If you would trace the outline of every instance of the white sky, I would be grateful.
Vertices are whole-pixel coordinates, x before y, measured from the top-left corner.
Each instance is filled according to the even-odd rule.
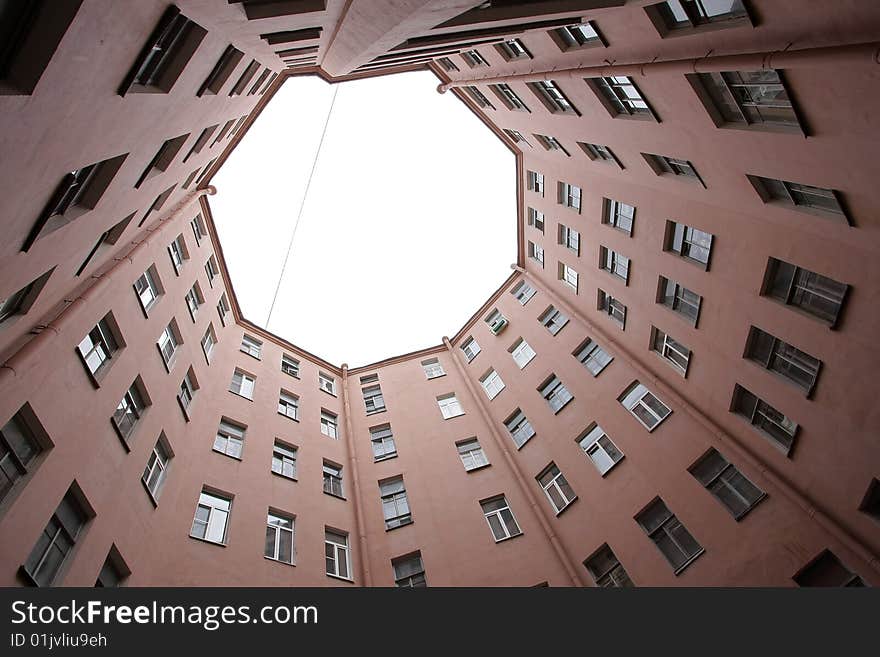
[[[236,292],[246,318],[336,364],[361,365],[439,343],[443,335],[452,336],[508,275],[516,256],[515,158],[496,136],[451,93],[437,94],[438,78],[422,71],[339,84],[336,101],[270,323],[265,323],[334,89],[315,76],[288,79],[214,178],[217,194],[209,199]]]

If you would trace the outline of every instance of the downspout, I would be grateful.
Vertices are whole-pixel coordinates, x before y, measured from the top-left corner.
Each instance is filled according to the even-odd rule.
[[[342,379],[343,411],[345,416],[346,436],[346,446],[354,493],[355,529],[358,539],[360,554],[357,561],[359,573],[363,586],[372,587],[372,577],[369,565],[369,554],[366,534],[363,522],[363,506],[358,467],[358,463],[352,429],[349,391],[348,382],[348,365],[344,362],[341,367],[342,373]]]
[[[496,424],[490,415],[485,401],[480,397],[460,360],[460,356],[452,345],[448,337],[444,336],[443,342],[449,352],[459,374],[464,381],[472,398],[475,399],[481,416],[489,428],[497,447],[502,453],[509,468],[514,474],[517,485],[528,500],[533,511],[539,520],[543,533],[551,545],[558,560],[566,572],[573,586],[580,587],[586,585],[580,579],[574,562],[564,549],[553,529],[549,519],[546,505],[542,505],[530,487],[517,462],[513,457],[508,448],[508,444],[497,428]]]
[[[618,64],[610,62],[603,65],[545,70],[502,76],[460,79],[438,85],[438,92],[443,93],[452,88],[478,84],[497,84],[515,82],[533,82],[551,80],[557,81],[569,78],[584,78],[610,76],[629,76],[646,77],[657,74],[685,74],[739,70],[792,69],[801,68],[838,67],[856,64],[880,64],[880,41],[858,44],[808,48],[797,50],[782,50],[730,55],[723,55],[638,63]]]
[[[550,287],[541,287],[553,305],[585,324],[589,331],[605,343],[637,372],[640,381],[646,381],[662,395],[672,401],[710,433],[732,453],[760,473],[764,478],[781,496],[790,500],[840,543],[864,560],[874,571],[880,571],[880,557],[858,537],[822,510],[818,504],[785,478],[753,454],[750,449],[725,430],[700,409],[694,406],[644,366],[631,352],[600,328],[596,326],[578,310],[560,297]],[[511,268],[525,275],[525,269],[513,264]]]

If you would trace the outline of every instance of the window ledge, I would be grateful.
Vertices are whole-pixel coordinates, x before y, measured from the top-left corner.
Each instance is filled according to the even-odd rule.
[[[229,390],[229,392],[239,397],[247,400],[253,403],[253,399],[245,396],[239,393],[234,392],[236,391]]]
[[[299,480],[295,477],[293,477],[282,474],[270,469],[270,473],[275,476],[289,481],[297,482]]]
[[[491,463],[487,463],[470,469],[466,469],[466,473],[471,473],[476,472],[480,470],[482,470],[491,466]]]
[[[579,498],[576,495],[572,500],[567,503],[563,508],[555,513],[555,516],[558,518],[575,503]]]
[[[255,356],[248,351],[244,350],[245,349],[240,349],[240,352],[258,361],[259,361],[263,360],[259,356]]]
[[[278,410],[277,414],[290,420],[298,423],[299,419],[295,417],[292,417],[284,413],[279,412]]]
[[[600,472],[601,477],[604,478],[618,466],[626,458],[624,453],[619,460],[613,464],[606,470],[604,472]]]
[[[277,559],[264,555],[264,559],[271,562],[286,566],[295,567],[297,563],[293,562],[288,562]]]
[[[524,535],[524,532],[521,531],[517,534],[500,539],[495,539],[495,543],[497,544],[501,543],[520,537]]]
[[[376,415],[387,411],[387,408],[383,408],[378,410],[368,411],[367,410],[366,415],[370,416],[372,415]]]
[[[212,448],[213,452],[238,461],[241,462],[243,461],[243,458],[239,456],[234,456],[218,450]]]
[[[191,534],[188,537],[199,542],[204,543],[218,547],[226,548],[228,543],[222,542],[217,542],[195,536]]]
[[[768,493],[763,493],[759,498],[740,514],[733,517],[737,522],[741,521],[754,509],[764,500],[768,497]]]
[[[325,572],[326,576],[334,579],[343,581],[352,584],[354,584],[354,580],[351,578],[341,576]]]
[[[390,454],[379,457],[374,457],[374,463],[378,463],[384,461],[390,460],[398,457],[398,453],[394,452],[393,454]]]
[[[393,527],[386,527],[386,533],[405,527],[409,526],[414,524],[414,520],[410,519],[410,520],[404,523],[399,524]]]
[[[678,576],[703,554],[705,553],[705,549],[701,548],[696,554],[691,557],[683,564],[674,570],[674,575]]]
[[[319,388],[320,391],[332,397],[336,398],[338,397],[336,393],[332,393],[322,388]]]
[[[342,495],[338,495],[334,493],[324,490],[323,492],[324,494],[329,496],[343,501],[347,501],[347,498]]]

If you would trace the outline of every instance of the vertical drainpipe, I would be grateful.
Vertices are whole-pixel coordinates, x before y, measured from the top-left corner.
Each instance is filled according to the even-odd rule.
[[[356,452],[352,431],[348,382],[348,365],[343,363],[341,367],[342,371],[342,381],[343,411],[345,418],[346,435],[345,441],[354,494],[355,524],[355,533],[357,534],[360,554],[357,561],[360,578],[365,587],[372,587],[372,577],[369,565],[367,539],[363,521],[363,507]]]
[[[548,512],[534,493],[513,456],[508,449],[508,443],[500,433],[489,413],[485,402],[478,394],[473,383],[468,376],[457,352],[452,345],[448,337],[444,336],[443,342],[450,354],[458,372],[464,380],[469,392],[476,403],[482,418],[488,426],[496,445],[503,455],[508,466],[514,474],[517,485],[528,500],[545,536],[551,545],[558,560],[566,572],[572,585],[577,587],[584,586],[574,561],[567,553],[557,537],[547,516]]]

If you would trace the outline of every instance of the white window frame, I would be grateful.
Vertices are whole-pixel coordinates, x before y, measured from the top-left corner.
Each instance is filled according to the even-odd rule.
[[[322,409],[320,419],[321,429],[321,433],[326,436],[333,439],[339,439],[338,424],[338,416],[328,411]]]
[[[446,420],[461,416],[465,414],[463,408],[454,393],[450,393],[436,398],[442,415],[444,420]]]
[[[428,380],[445,376],[445,371],[437,358],[431,358],[420,362]]]
[[[523,533],[506,499],[504,495],[481,501],[481,508],[488,525],[491,533],[496,543],[521,535]],[[496,534],[490,520],[492,516],[496,517],[504,534],[501,538]],[[487,511],[485,506],[501,501],[503,504],[500,508]],[[508,511],[514,527],[509,527],[503,515],[504,511]],[[516,531],[511,531],[515,528]]]
[[[598,424],[594,423],[577,439],[578,444],[599,472],[603,477],[619,463],[624,459],[625,455]],[[603,439],[615,450],[619,458],[615,457],[603,443]],[[598,458],[594,455],[602,454]]]
[[[319,389],[335,397],[336,395],[336,383],[335,378],[322,372],[319,372],[318,381],[319,379]]]
[[[650,433],[662,423],[673,411],[644,385],[636,381],[620,396],[619,401]],[[658,412],[651,408],[649,404],[643,400],[650,397],[666,409],[667,412],[661,416]],[[635,411],[636,408],[644,409],[647,414],[656,420],[653,424],[649,425],[644,422]]]
[[[466,471],[468,472],[488,466],[490,463],[479,441],[475,436],[468,439],[457,442],[456,446],[459,456]]]
[[[504,390],[505,386],[504,382],[495,370],[491,369],[480,378],[480,383],[490,401],[497,397],[500,392]]]
[[[236,425],[224,419],[221,421],[217,431],[212,449],[214,451],[236,459],[241,460],[243,451],[243,444],[245,437],[246,431],[245,427]],[[222,441],[223,449],[218,448],[218,441]]]
[[[278,413],[295,421],[299,421],[299,397],[282,389],[279,393],[278,409]]]
[[[524,369],[536,356],[535,352],[528,343],[523,338],[519,338],[514,343],[509,350],[515,363],[516,363],[520,370]]]
[[[350,581],[353,581],[351,574],[350,551],[348,534],[341,532],[325,528],[325,573],[330,576]],[[333,565],[333,571],[327,570],[328,562],[329,558]],[[327,555],[327,548],[329,547],[333,555]],[[344,568],[340,568],[340,564],[344,564]]]
[[[552,462],[548,467],[543,470],[536,478],[557,516],[559,515],[578,498],[559,468]],[[562,504],[560,507],[552,494],[555,493],[561,498]],[[549,481],[543,481],[547,475],[551,475]],[[571,494],[571,498],[566,492],[566,487]]]
[[[231,514],[232,499],[207,491],[203,489],[199,498],[191,529],[190,536],[196,539],[218,544],[225,545],[228,537],[229,522]],[[208,519],[203,521],[197,519],[199,508],[208,509]],[[220,540],[208,537],[216,529],[219,523],[222,523]],[[195,532],[197,522],[204,525],[204,536],[198,536]]]
[[[239,368],[235,368],[232,379],[230,382],[229,391],[252,401],[255,388],[256,377]],[[234,388],[237,376],[241,379],[237,389]]]
[[[267,536],[270,529],[274,530],[273,554],[263,554],[268,559],[289,564],[295,564],[295,520],[293,517],[269,510],[267,514]],[[290,560],[281,559],[281,539],[285,532],[289,533],[290,547]],[[277,521],[289,523],[289,527],[280,525]],[[277,522],[272,522],[274,518]]]
[[[462,344],[460,348],[465,355],[469,363],[473,361],[480,352],[481,348],[477,342],[473,337],[468,337]]]
[[[240,351],[249,355],[259,360],[261,359],[262,342],[246,334],[244,334],[241,342]]]

